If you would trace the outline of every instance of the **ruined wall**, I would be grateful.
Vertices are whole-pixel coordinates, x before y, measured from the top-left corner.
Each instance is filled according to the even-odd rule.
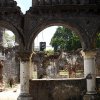
[[[47,4],[51,5],[64,4],[92,4],[99,3],[98,0],[32,0],[33,7],[35,5],[49,5]]]
[[[97,76],[100,76],[100,49],[98,49],[96,57],[96,68]]]
[[[16,60],[15,57],[15,51],[11,50],[13,51],[8,52],[5,56],[5,59],[3,69],[3,80],[6,85],[9,85],[9,81],[12,80],[13,80],[14,83],[17,83],[19,80],[19,64]]]
[[[61,79],[57,80],[53,80],[54,79],[50,80],[30,80],[30,93],[33,98],[33,100],[84,100],[82,99],[84,95],[86,92],[86,80],[84,79],[71,79],[59,80]],[[96,81],[96,87],[97,85],[96,89],[98,92],[99,94],[100,92],[100,78],[97,78]]]
[[[50,79],[52,80],[30,80],[30,93],[33,97],[33,100],[71,100],[69,99],[74,100],[82,100],[82,97],[86,89],[85,85],[86,87],[85,80],[83,79],[75,79],[77,80],[73,79],[68,80],[70,79],[61,80],[63,79],[56,80]]]

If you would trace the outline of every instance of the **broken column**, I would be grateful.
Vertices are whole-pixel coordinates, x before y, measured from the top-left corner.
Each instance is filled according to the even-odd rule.
[[[91,51],[93,50],[89,51],[86,51],[82,52],[82,54],[84,58],[84,76],[86,80],[86,86],[87,88],[86,93],[83,98],[83,100],[99,100],[99,95],[97,94],[96,87],[96,66],[95,61],[96,51]]]
[[[84,58],[84,75],[87,81],[87,94],[96,94],[96,69],[95,60],[96,52],[94,51],[85,51],[87,52],[82,52],[82,54]]]
[[[17,100],[32,100],[32,98],[29,93],[29,85],[30,71],[30,57],[31,53],[29,52],[23,52],[19,54],[20,58],[20,94]]]

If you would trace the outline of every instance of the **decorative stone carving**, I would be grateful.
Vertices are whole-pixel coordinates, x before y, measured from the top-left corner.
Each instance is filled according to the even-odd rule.
[[[52,4],[51,0],[46,0],[44,1],[46,6],[47,5],[49,4],[50,6]]]
[[[30,61],[31,53],[32,52],[19,52],[17,53],[20,60],[24,62],[29,61]]]
[[[32,5],[35,6],[33,5],[38,5],[38,0],[32,0]]]
[[[43,5],[47,4],[51,5],[64,4],[84,4],[82,5],[87,4],[93,4],[97,2],[98,4],[98,1],[94,0],[33,0],[33,5]]]
[[[16,1],[12,0],[0,0],[0,6],[3,7],[13,7],[17,5]]]
[[[55,5],[53,4],[58,4],[58,1],[56,0],[52,0],[52,4]]]
[[[44,0],[40,0],[39,3],[39,5],[44,5]]]
[[[0,0],[0,5],[1,7],[4,6],[5,2],[5,0]]]
[[[13,7],[17,5],[16,1],[10,0],[7,2],[7,4],[8,6]]]

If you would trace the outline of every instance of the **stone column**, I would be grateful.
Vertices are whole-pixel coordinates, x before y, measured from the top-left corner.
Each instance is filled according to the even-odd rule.
[[[33,77],[34,65],[33,56],[37,54],[33,51],[31,54],[30,59],[30,79],[33,79]]]
[[[37,66],[33,61],[33,79],[37,79],[38,78],[37,71]]]
[[[20,60],[20,94],[17,100],[32,100],[32,98],[29,93],[29,84],[30,70],[30,54],[32,53],[28,52],[23,52],[19,54]]]
[[[82,52],[82,54],[84,58],[84,75],[86,79],[87,85],[87,93],[85,94],[96,94],[96,72],[95,59],[96,52],[94,51],[85,51],[87,52]]]
[[[30,65],[30,79],[34,78],[33,77],[33,62],[31,60]]]

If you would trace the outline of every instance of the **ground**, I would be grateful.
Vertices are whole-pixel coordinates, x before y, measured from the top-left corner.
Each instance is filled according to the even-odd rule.
[[[20,90],[19,92],[20,85],[19,84],[15,86],[16,87],[6,89],[5,91],[1,92],[0,93],[0,100],[17,100],[18,95],[19,97]]]

